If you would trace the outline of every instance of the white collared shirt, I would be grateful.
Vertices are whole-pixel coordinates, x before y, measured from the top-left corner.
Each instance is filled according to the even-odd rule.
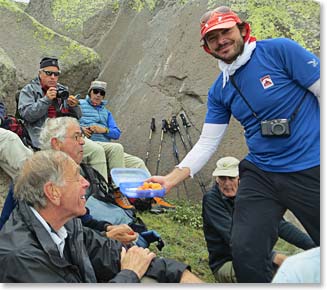
[[[53,229],[52,230],[46,221],[43,218],[34,208],[30,206],[30,207],[32,211],[36,217],[38,219],[48,232],[50,236],[56,245],[60,254],[61,257],[63,257],[63,252],[65,244],[65,240],[67,236],[68,236],[67,231],[63,225],[56,233]]]

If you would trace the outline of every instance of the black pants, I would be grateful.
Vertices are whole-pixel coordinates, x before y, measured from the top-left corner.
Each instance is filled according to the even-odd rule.
[[[289,209],[297,218],[301,223],[317,245],[320,245],[320,166],[315,167],[302,171],[290,173],[275,173],[262,171],[250,162],[243,160],[240,164],[240,184],[235,202],[235,208],[233,217],[232,240],[232,248],[233,264],[238,282],[241,283],[269,283],[272,278],[272,273],[271,252],[278,238],[278,225],[286,210]]]

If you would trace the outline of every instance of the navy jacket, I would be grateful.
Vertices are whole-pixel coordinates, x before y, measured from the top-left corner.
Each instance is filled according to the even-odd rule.
[[[234,207],[234,200],[223,195],[219,189],[217,183],[215,183],[211,190],[206,193],[203,198],[203,208],[202,212],[203,222],[203,229],[209,254],[209,265],[212,271],[213,272],[217,271],[222,265],[228,261],[232,261],[231,247],[230,246],[232,222],[232,218]],[[306,234],[293,225],[292,223],[282,220],[279,225],[279,237],[299,248],[301,248],[305,250],[310,249],[316,246],[312,239]]]

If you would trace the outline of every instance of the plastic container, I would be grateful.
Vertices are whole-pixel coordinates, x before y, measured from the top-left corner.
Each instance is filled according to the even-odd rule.
[[[114,183],[119,187],[121,192],[128,197],[133,198],[142,198],[161,197],[165,195],[165,188],[154,190],[156,189],[138,190],[137,188],[142,185],[143,185],[144,181],[150,177],[150,176],[146,170],[138,168],[113,168],[110,173]]]

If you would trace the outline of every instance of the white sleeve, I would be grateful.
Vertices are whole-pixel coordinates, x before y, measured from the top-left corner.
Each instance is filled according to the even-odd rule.
[[[204,125],[199,139],[192,149],[185,157],[176,167],[181,168],[186,167],[190,168],[190,176],[192,177],[205,165],[216,150],[219,144],[225,133],[228,124],[211,124],[205,123]]]
[[[320,103],[320,79],[318,80],[307,89],[312,92],[317,98]]]

